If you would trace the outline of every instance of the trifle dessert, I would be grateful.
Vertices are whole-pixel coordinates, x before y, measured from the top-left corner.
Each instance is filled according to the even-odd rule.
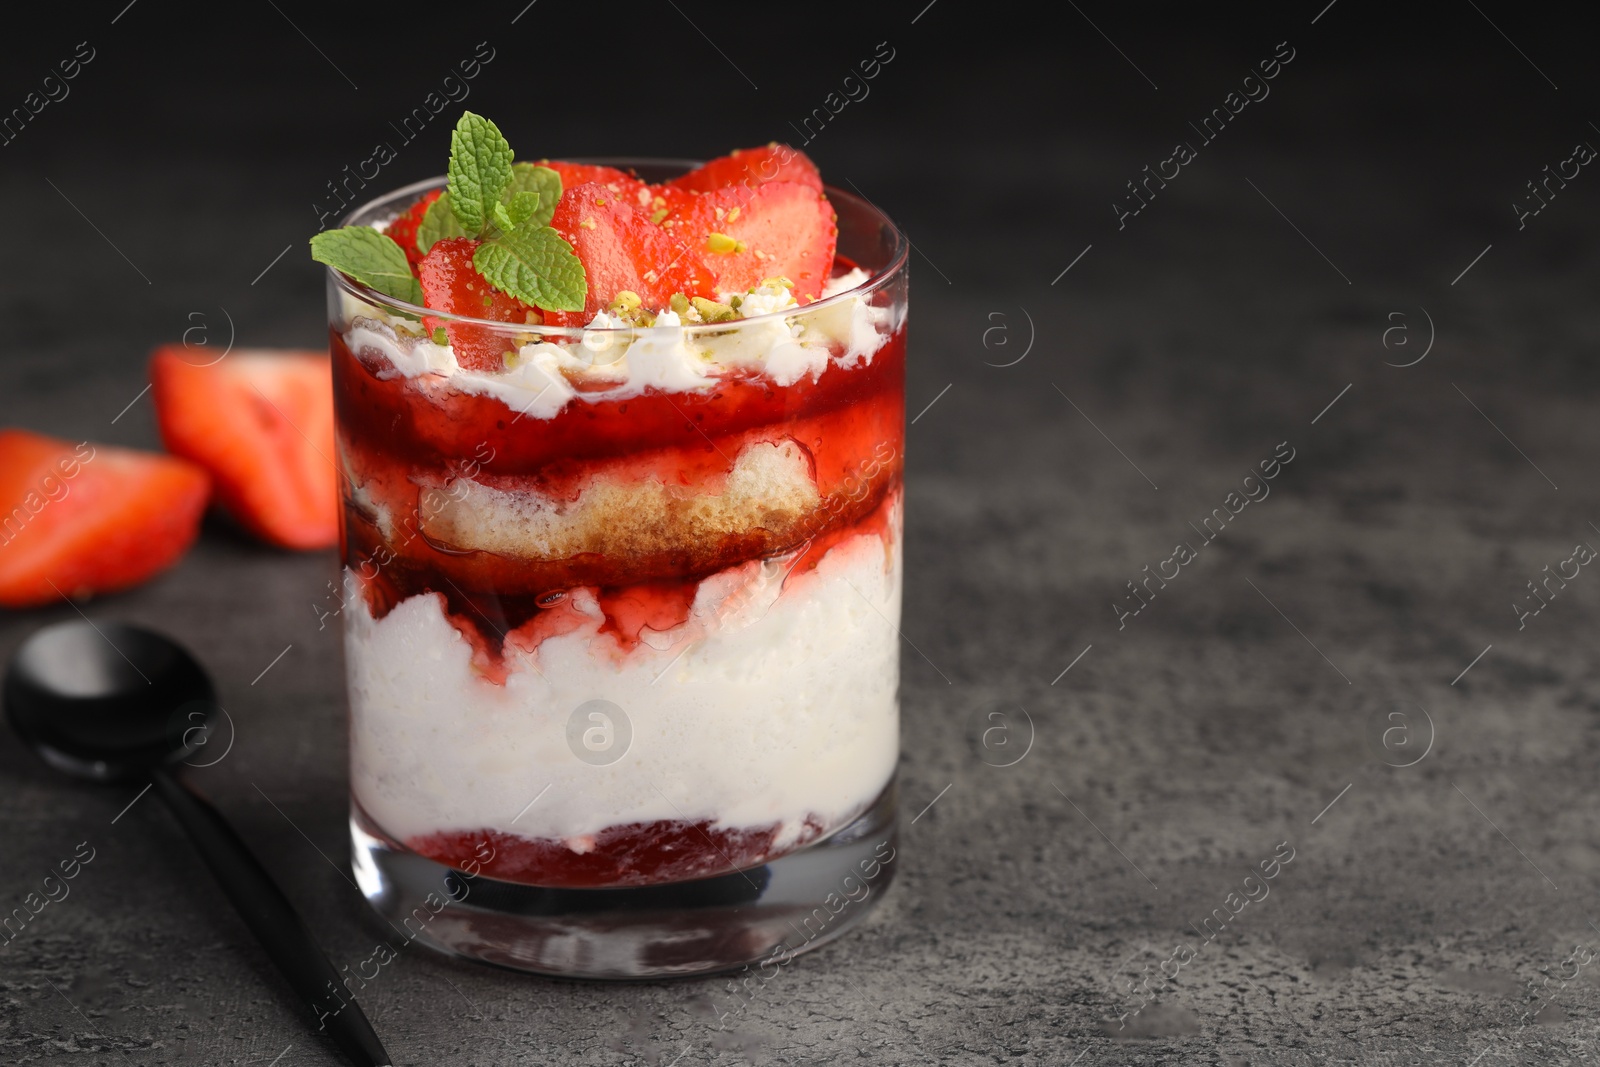
[[[457,901],[479,880],[551,890],[612,890],[685,884],[740,875],[825,843],[883,803],[897,766],[905,331],[904,241],[871,205],[825,187],[809,158],[780,144],[744,151],[702,165],[517,162],[494,124],[467,112],[454,132],[448,180],[401,189],[312,240],[315,257],[328,265],[338,456],[344,495],[342,533],[354,818],[364,839],[459,872]]]

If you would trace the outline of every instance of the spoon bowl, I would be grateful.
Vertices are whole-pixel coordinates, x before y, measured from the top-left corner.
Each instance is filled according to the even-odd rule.
[[[159,633],[131,625],[109,622],[96,625],[85,620],[58,624],[37,631],[16,650],[4,680],[3,699],[12,728],[53,767],[71,775],[102,782],[134,780],[148,775],[152,769],[184,759],[205,742],[205,733],[216,711],[214,686],[203,668],[184,648]]]

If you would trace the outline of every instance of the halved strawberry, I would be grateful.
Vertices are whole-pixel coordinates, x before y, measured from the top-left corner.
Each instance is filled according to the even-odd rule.
[[[233,352],[212,365],[193,364],[183,346],[169,345],[157,349],[150,362],[153,393],[162,438],[171,452],[200,464],[213,476],[218,500],[241,525],[268,542],[288,548],[315,549],[337,544],[339,507],[330,358],[322,352],[251,350]]]
[[[423,257],[423,253],[417,249],[417,234],[424,215],[431,204],[440,197],[442,190],[435,190],[426,194],[392,222],[385,232],[400,245],[415,272]]]
[[[758,148],[736,150],[728,155],[708,162],[695,170],[671,180],[668,185],[700,192],[709,192],[732,186],[755,186],[778,181],[795,182],[822,191],[822,182],[816,165],[803,153],[786,145],[775,142]]]
[[[536,309],[493,287],[473,266],[473,256],[480,242],[464,237],[439,240],[422,260],[419,275],[428,308],[457,315],[508,323],[537,324],[542,320]],[[504,354],[517,348],[510,336],[482,326],[453,322],[433,317],[424,317],[424,324],[431,333],[443,325],[459,365],[469,369],[487,371],[504,370]]]
[[[209,480],[203,470],[187,461],[155,453],[84,443],[78,445],[21,430],[0,430],[0,605],[16,608],[52,603],[62,596],[81,596],[120,590],[142,582],[174,564],[194,541],[209,493]]]
[[[620,291],[629,290],[639,295],[645,308],[655,309],[665,306],[673,295],[716,297],[715,279],[696,254],[670,233],[650,223],[647,216],[616,195],[607,185],[587,183],[565,190],[550,225],[573,246],[586,271],[588,290],[583,322],[587,322],[598,309],[606,307]],[[549,321],[570,322],[575,312]]]
[[[619,169],[602,165],[582,164],[556,160],[540,160],[537,165],[554,170],[561,177],[563,191],[582,184],[597,183],[605,185],[632,206],[644,208],[648,203],[648,187],[645,182]]]
[[[817,299],[831,271],[837,238],[836,215],[824,195],[811,186],[788,181],[767,183],[754,188],[735,186],[700,194],[682,213],[664,220],[663,226],[699,255],[714,275],[720,292],[742,292],[757,286],[767,277],[788,277],[797,301],[806,302]]]

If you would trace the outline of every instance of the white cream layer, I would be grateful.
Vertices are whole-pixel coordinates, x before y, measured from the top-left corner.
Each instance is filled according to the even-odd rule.
[[[472,665],[470,645],[444,616],[438,594],[411,596],[378,621],[353,597],[345,633],[352,720],[352,788],[365,810],[394,838],[487,828],[531,838],[562,839],[577,853],[593,848],[592,835],[609,826],[660,820],[709,820],[721,828],[780,827],[779,847],[794,843],[810,817],[832,831],[866,808],[892,776],[898,756],[898,637],[902,576],[897,516],[890,540],[864,534],[833,547],[811,573],[794,573],[779,596],[790,561],[751,561],[703,581],[688,622],[668,633],[646,632],[644,642],[623,656],[612,637],[597,633],[602,618],[591,594],[575,589],[571,599],[590,620],[579,631],[545,640],[532,655],[507,648],[508,680],[503,686],[486,680]],[[568,745],[568,721],[575,709],[594,698],[613,702],[627,716],[633,737],[624,756],[601,767],[580,760]]]
[[[344,342],[353,354],[377,354],[400,375],[417,380],[423,388],[494,396],[527,418],[554,418],[575,396],[591,402],[631,398],[649,389],[680,393],[714,387],[723,374],[756,370],[782,387],[819,374],[832,362],[844,368],[868,362],[898,326],[892,309],[873,305],[869,296],[850,296],[820,305],[797,306],[787,288],[775,287],[744,296],[755,316],[713,326],[683,325],[671,311],[659,314],[653,327],[631,328],[602,310],[579,342],[531,341],[521,346],[507,371],[491,373],[461,369],[452,349],[422,336],[419,324],[394,317],[348,293],[343,295]],[[827,284],[823,300],[845,294],[869,280],[859,267]]]

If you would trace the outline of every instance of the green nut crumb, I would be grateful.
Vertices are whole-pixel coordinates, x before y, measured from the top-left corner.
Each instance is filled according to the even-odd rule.
[[[441,346],[448,346],[449,342],[448,335],[445,327],[441,326],[434,329],[431,336],[434,344]]]
[[[669,302],[670,309],[681,316],[689,312],[691,305],[688,299],[683,294],[680,293],[671,295]]]
[[[691,302],[700,315],[704,322],[711,323],[728,321],[736,317],[732,306],[700,297],[694,297]]]
[[[747,250],[745,243],[725,234],[713,232],[709,234],[706,243],[706,250],[711,253],[721,255],[735,254]]]

